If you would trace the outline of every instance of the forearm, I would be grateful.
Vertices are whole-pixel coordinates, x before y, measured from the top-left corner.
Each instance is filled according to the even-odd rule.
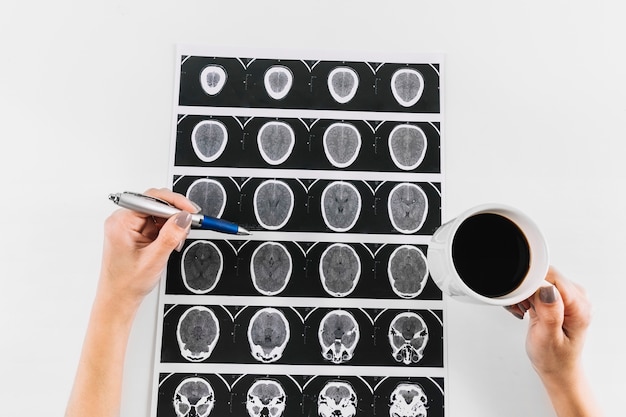
[[[100,289],[93,306],[73,389],[70,398],[66,412],[66,417],[110,417],[119,415],[123,371],[125,354],[130,331],[137,306],[132,304],[124,304]]]
[[[559,417],[599,417],[603,415],[600,408],[593,395],[592,390],[586,377],[582,369],[575,369],[569,376],[558,375],[550,376],[540,376],[550,398],[556,412]]]

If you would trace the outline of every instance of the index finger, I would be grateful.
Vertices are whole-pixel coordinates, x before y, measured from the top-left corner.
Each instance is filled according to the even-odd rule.
[[[151,188],[146,190],[145,194],[168,202],[169,203],[182,210],[192,213],[199,213],[199,207],[194,203],[190,200],[181,194],[172,191],[166,188]]]

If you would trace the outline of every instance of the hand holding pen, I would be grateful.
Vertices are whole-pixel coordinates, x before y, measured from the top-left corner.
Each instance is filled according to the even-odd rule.
[[[163,200],[150,196],[138,193],[130,192],[121,192],[123,193],[110,194],[109,199],[121,207],[145,214],[166,219],[183,211]],[[242,235],[248,235],[251,233],[237,224],[221,219],[196,213],[191,215],[191,223],[192,227],[215,231],[229,234]]]

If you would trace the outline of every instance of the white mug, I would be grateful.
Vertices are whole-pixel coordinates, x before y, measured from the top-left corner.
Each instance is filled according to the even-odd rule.
[[[427,259],[431,276],[440,289],[452,298],[467,302],[503,306],[514,305],[530,297],[543,283],[549,267],[549,260],[547,244],[537,225],[528,217],[515,208],[499,204],[484,204],[467,210],[452,220],[440,226],[434,233],[428,246]],[[474,219],[483,214],[494,214],[511,222],[522,232],[522,236],[527,244],[527,268],[520,272],[521,282],[508,292],[498,295],[484,295],[471,288],[472,284],[467,285],[471,280],[470,274],[460,271],[459,248],[455,247],[456,252],[453,258],[453,248],[456,238],[460,239],[459,229],[463,224],[467,231],[469,219]],[[478,268],[482,268],[485,263],[481,264],[477,259],[470,260]],[[478,233],[474,233],[477,239],[481,237]]]

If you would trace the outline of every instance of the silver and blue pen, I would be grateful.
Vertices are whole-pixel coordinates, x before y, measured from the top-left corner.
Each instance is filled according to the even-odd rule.
[[[168,218],[183,211],[163,200],[153,197],[138,193],[130,192],[121,192],[123,193],[110,194],[109,199],[119,206],[127,209],[161,218]],[[191,224],[193,227],[225,233],[239,235],[248,235],[251,233],[244,228],[234,223],[221,219],[203,215],[199,213],[191,213],[192,219]]]

